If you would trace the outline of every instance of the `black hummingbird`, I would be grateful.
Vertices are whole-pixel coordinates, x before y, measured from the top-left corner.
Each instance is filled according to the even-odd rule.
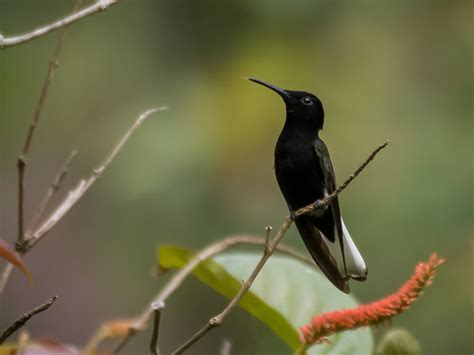
[[[323,129],[324,119],[324,111],[321,101],[314,95],[308,92],[285,90],[264,81],[253,78],[247,78],[274,91],[280,95],[286,106],[286,120],[277,142],[274,153],[276,178],[293,218],[296,210],[323,198],[334,191],[337,187],[333,168],[328,150],[324,142],[319,136],[319,131]],[[361,281],[365,280],[367,275],[367,269],[364,261],[353,241],[341,217],[339,204],[337,196],[325,210],[317,210],[295,218],[295,224],[311,256],[326,276],[337,288],[346,293],[350,292],[348,282],[350,278]]]

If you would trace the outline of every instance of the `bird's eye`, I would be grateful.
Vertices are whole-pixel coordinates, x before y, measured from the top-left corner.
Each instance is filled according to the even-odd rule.
[[[303,104],[307,105],[311,105],[312,103],[312,99],[308,96],[306,96],[301,100]]]

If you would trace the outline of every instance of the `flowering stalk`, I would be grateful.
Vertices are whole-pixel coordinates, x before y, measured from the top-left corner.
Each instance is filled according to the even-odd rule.
[[[407,310],[411,305],[422,293],[424,287],[430,285],[435,273],[435,269],[444,262],[435,252],[427,262],[420,262],[416,267],[413,275],[397,292],[382,299],[366,305],[361,305],[354,309],[340,310],[329,312],[313,318],[310,324],[300,327],[302,346],[296,353],[303,354],[309,346],[327,341],[326,337],[342,331],[378,324],[391,318]]]

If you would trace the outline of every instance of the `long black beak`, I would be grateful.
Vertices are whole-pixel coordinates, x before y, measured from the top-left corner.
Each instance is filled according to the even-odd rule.
[[[267,82],[255,78],[249,77],[247,79],[261,85],[266,87],[276,92],[284,99],[285,99],[285,97],[289,98],[291,97],[289,93],[283,89],[276,86]]]

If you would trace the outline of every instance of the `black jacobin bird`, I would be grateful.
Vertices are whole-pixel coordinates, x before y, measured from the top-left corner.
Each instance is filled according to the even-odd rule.
[[[253,78],[247,78],[252,81],[268,88],[279,94],[286,106],[286,120],[275,147],[274,158],[276,179],[292,216],[300,208],[315,202],[332,193],[337,188],[335,176],[327,146],[319,136],[319,131],[323,129],[324,119],[324,111],[321,101],[313,94],[306,92],[285,90],[264,81]],[[341,217],[339,204],[337,196],[325,210],[317,209],[309,213],[296,217],[294,221],[301,236],[310,254],[325,275],[337,288],[346,293],[350,292],[348,283],[349,279],[364,281],[367,275],[367,269],[364,261],[353,241]]]

